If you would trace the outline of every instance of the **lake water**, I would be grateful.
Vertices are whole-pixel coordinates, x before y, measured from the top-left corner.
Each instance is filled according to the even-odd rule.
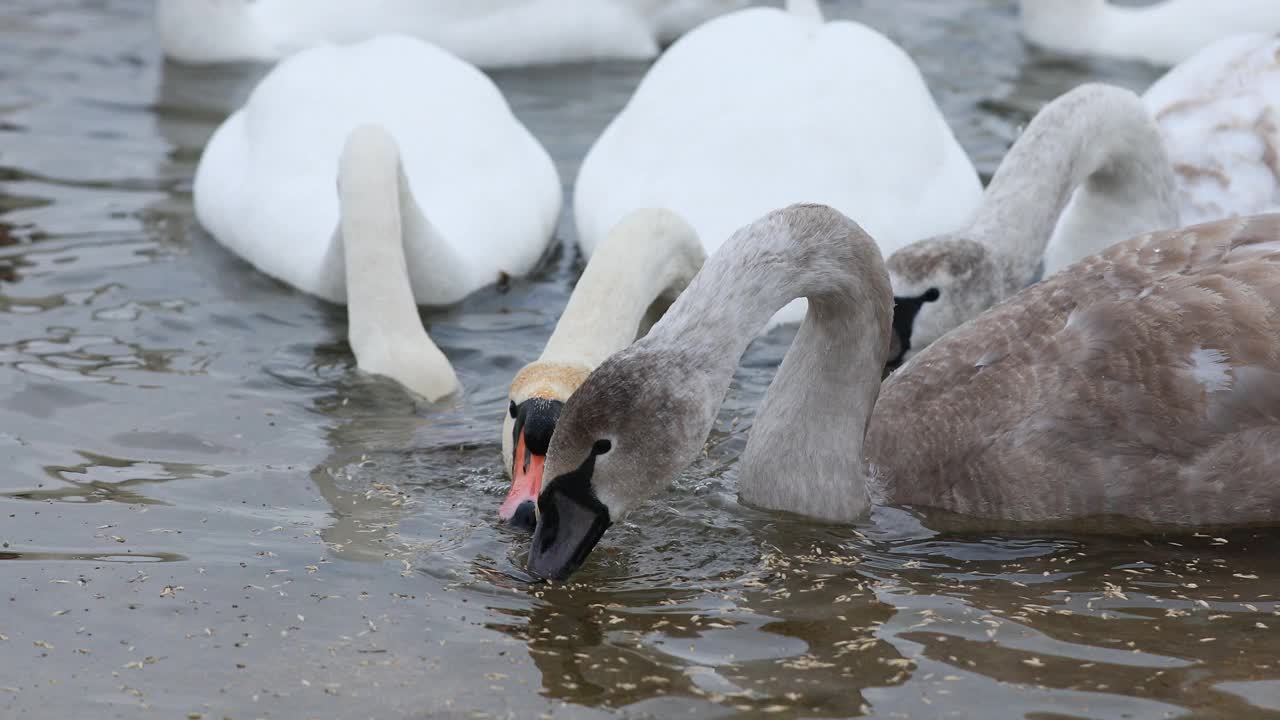
[[[344,313],[259,275],[215,244],[192,218],[191,179],[203,143],[265,69],[253,65],[197,69],[162,63],[151,30],[149,0],[7,0],[0,7],[0,506],[0,718],[231,718],[708,717],[1053,718],[1280,717],[1280,534],[1261,532],[1141,539],[935,532],[929,519],[905,509],[884,509],[859,528],[816,526],[743,508],[735,502],[735,465],[754,409],[791,336],[784,328],[750,349],[705,455],[665,497],[612,530],[572,585],[530,587],[518,579],[528,539],[497,524],[494,514],[506,488],[498,433],[512,373],[541,351],[580,267],[567,214],[558,237],[562,248],[533,276],[423,316],[467,387],[463,400],[423,406],[391,384],[360,376],[346,344]],[[916,57],[966,149],[987,176],[1030,111],[1080,81],[1094,77],[1142,90],[1157,74],[1143,65],[1050,58],[1023,47],[1010,0],[828,2],[830,14],[862,20],[889,34]],[[567,187],[592,139],[626,100],[647,66],[619,63],[497,73],[517,113],[552,152]]]

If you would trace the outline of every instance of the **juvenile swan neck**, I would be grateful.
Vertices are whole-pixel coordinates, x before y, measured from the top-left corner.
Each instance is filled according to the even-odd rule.
[[[644,209],[631,213],[618,223],[596,250],[578,282],[539,361],[581,364],[588,368],[596,367],[612,354],[628,346],[635,340],[649,307],[659,300],[670,302],[687,286],[704,262],[705,252],[695,230],[675,213],[666,210]]]
[[[970,229],[970,235],[1004,257],[1008,265],[1011,283],[1018,289],[1031,282],[1064,209],[1076,191],[1075,220],[1067,230],[1074,245],[1090,239],[1108,245],[1145,231],[1176,225],[1175,182],[1158,127],[1134,93],[1111,86],[1087,83],[1065,94],[1038,112],[1015,143],[994,176]]]
[[[763,402],[739,466],[741,499],[751,504],[832,521],[852,521],[865,512],[867,503],[861,443],[879,390],[880,374],[888,355],[893,293],[877,245],[856,223],[827,206],[797,205],[770,214],[736,233],[713,257],[643,344],[683,355],[682,391],[699,395],[702,411],[694,452],[702,446],[745,348],[778,309],[797,297],[809,298],[809,310]]]
[[[339,175],[340,232],[345,261],[350,345],[362,370],[390,377],[433,402],[455,391],[459,386],[451,365],[423,328],[410,284],[403,245],[402,206],[412,202],[400,165],[399,152],[394,139],[381,127],[369,125],[356,128],[349,136],[340,160]]]

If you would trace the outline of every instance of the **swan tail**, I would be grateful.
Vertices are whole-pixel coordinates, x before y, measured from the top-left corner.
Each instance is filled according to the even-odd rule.
[[[824,21],[824,16],[820,5],[819,0],[786,0],[786,11],[791,14],[801,18],[813,20],[820,23]]]

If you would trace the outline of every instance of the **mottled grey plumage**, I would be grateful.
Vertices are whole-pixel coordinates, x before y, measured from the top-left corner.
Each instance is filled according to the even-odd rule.
[[[615,519],[663,488],[699,453],[745,346],[776,309],[794,297],[809,296],[811,309],[760,409],[740,466],[740,495],[749,503],[830,520],[853,520],[875,501],[936,507],[989,519],[1052,522],[1107,516],[1185,525],[1280,522],[1280,391],[1280,215],[1234,220],[1136,237],[1022,292],[930,346],[880,386],[880,369],[888,350],[891,295],[876,245],[856,224],[828,207],[793,205],[742,229],[714,256],[651,334],[603,363],[567,402],[548,454],[547,477],[569,473],[583,464],[596,440],[610,439],[613,449],[597,458],[592,488]]]
[[[867,437],[866,452],[887,502],[933,506],[979,517],[1044,522],[1106,515],[1184,525],[1280,522],[1280,262],[1280,216],[1271,214],[1140,236],[1083,261],[1022,292],[929,347],[885,381]]]

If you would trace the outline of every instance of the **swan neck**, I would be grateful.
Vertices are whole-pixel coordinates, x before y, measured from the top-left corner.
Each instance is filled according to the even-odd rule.
[[[373,125],[354,129],[344,148],[339,168],[340,236],[344,258],[350,344],[361,370],[386,375],[433,401],[454,392],[458,385],[453,369],[423,328],[410,283],[404,247],[402,210],[409,190],[400,166],[399,152],[394,140],[386,131]]]
[[[1176,224],[1174,179],[1159,130],[1137,96],[1127,90],[1101,85],[1083,85],[1046,106],[1030,123],[1012,147],[992,179],[970,229],[970,236],[978,239],[1006,260],[1012,285],[1018,289],[1032,281],[1064,209],[1073,196],[1082,220],[1087,220],[1089,234],[1096,235],[1101,229],[1123,227],[1124,231],[1109,230],[1115,243],[1141,231]]]
[[[706,254],[693,228],[673,213],[660,210],[640,210],[625,218],[614,228],[596,250],[579,280],[541,357],[541,361],[578,364],[593,368],[634,341],[651,306],[660,301],[670,304],[687,285],[702,266]]]
[[[682,353],[689,372],[678,378],[683,390],[701,400],[703,412],[694,452],[701,448],[746,347],[780,307],[799,297],[809,298],[809,311],[762,404],[740,465],[740,494],[746,503],[841,522],[855,519],[867,510],[861,446],[888,352],[893,292],[877,245],[855,222],[824,206],[796,206],[773,213],[737,233],[718,252],[642,344]]]

